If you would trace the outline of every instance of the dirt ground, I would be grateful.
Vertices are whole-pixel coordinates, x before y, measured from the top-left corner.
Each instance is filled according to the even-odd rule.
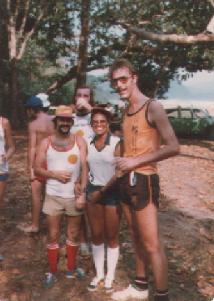
[[[211,301],[214,296],[214,177],[214,142],[202,141],[192,141],[182,140],[181,145],[181,155],[159,163],[159,168],[161,179],[162,191],[161,206],[159,214],[161,229],[166,248],[169,264],[169,277],[171,301]],[[25,234],[18,229],[17,225],[25,221],[30,221],[30,192],[26,169],[26,135],[22,133],[16,135],[17,150],[11,162],[11,173],[4,204],[0,217],[0,252],[5,258],[0,265],[0,301],[92,301],[111,300],[110,296],[105,295],[101,288],[100,292],[92,293],[87,292],[86,287],[93,275],[92,263],[90,258],[79,258],[79,263],[86,271],[86,278],[82,280],[69,280],[65,278],[65,253],[63,247],[65,236],[61,236],[61,253],[59,263],[59,270],[58,281],[52,289],[43,289],[42,280],[47,267],[45,244],[46,238],[46,229],[44,216],[41,216],[41,230],[39,234],[29,235]],[[121,289],[127,285],[130,277],[134,277],[134,260],[132,243],[124,220],[120,230],[121,246],[121,253],[117,273],[116,289]],[[150,278],[152,292],[152,274]],[[63,222],[62,231],[65,227]]]

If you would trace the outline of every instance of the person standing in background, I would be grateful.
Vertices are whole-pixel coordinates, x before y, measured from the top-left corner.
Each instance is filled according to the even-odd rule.
[[[90,87],[86,86],[83,86],[76,89],[74,95],[75,114],[74,115],[74,123],[71,129],[71,133],[82,137],[87,141],[93,138],[94,137],[94,133],[91,127],[91,111],[94,105],[94,98],[93,91]],[[81,238],[80,252],[82,256],[89,256],[90,254],[89,246],[88,241],[87,225],[86,218],[84,215],[82,218]]]
[[[39,221],[41,209],[41,202],[42,188],[45,182],[45,179],[36,175],[34,169],[35,160],[37,155],[37,150],[39,145],[43,139],[51,135],[54,131],[54,127],[51,116],[44,112],[42,100],[38,96],[33,96],[29,98],[25,105],[27,113],[29,119],[28,130],[28,168],[31,186],[32,198],[32,221],[30,225],[22,224],[24,225],[18,225],[18,228],[27,233],[37,233],[39,230]]]
[[[12,135],[10,123],[8,119],[4,117],[0,116],[0,208],[1,208],[3,204],[3,200],[7,183],[7,181],[9,174],[8,160],[11,158],[15,151],[15,146]],[[0,262],[4,258],[1,254],[0,256]]]

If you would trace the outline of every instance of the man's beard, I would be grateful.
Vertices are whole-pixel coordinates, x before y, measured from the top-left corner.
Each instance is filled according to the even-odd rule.
[[[67,136],[71,133],[70,132],[71,127],[69,126],[60,126],[58,127],[58,131],[61,135],[66,136]]]
[[[88,114],[89,113],[87,109],[83,108],[79,108],[81,109],[78,109],[76,114],[79,116],[84,116]]]

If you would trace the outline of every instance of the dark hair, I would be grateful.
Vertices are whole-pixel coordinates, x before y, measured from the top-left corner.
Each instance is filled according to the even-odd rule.
[[[103,114],[101,115],[105,116],[106,119],[109,124],[111,121],[112,116],[110,112],[100,107],[97,107],[93,109],[91,113],[91,124],[93,120],[93,119],[96,114]]]
[[[77,90],[80,89],[89,89],[90,91],[90,98],[89,103],[93,108],[94,104],[94,93],[92,88],[86,85],[85,85],[75,88],[73,99],[72,103],[75,104],[76,102],[75,97],[76,99]]]
[[[34,113],[38,113],[43,111],[43,108],[41,107],[26,107],[26,110],[30,110],[29,109],[33,111]]]
[[[118,59],[112,64],[112,65],[109,69],[109,77],[111,81],[113,74],[114,70],[115,71],[122,68],[127,67],[125,68],[129,69],[130,73],[134,75],[137,75],[137,72],[133,65],[132,66],[131,62],[126,59],[122,58]]]

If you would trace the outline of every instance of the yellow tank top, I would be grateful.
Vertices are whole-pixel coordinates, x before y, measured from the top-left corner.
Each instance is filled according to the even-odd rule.
[[[130,114],[126,112],[124,116],[123,123],[124,147],[124,157],[134,157],[148,154],[153,152],[160,148],[160,136],[156,128],[151,126],[148,122],[146,117],[149,104],[152,100],[148,100],[136,113]],[[148,175],[152,174],[157,173],[157,167],[155,162],[143,165],[134,170],[139,173]]]

